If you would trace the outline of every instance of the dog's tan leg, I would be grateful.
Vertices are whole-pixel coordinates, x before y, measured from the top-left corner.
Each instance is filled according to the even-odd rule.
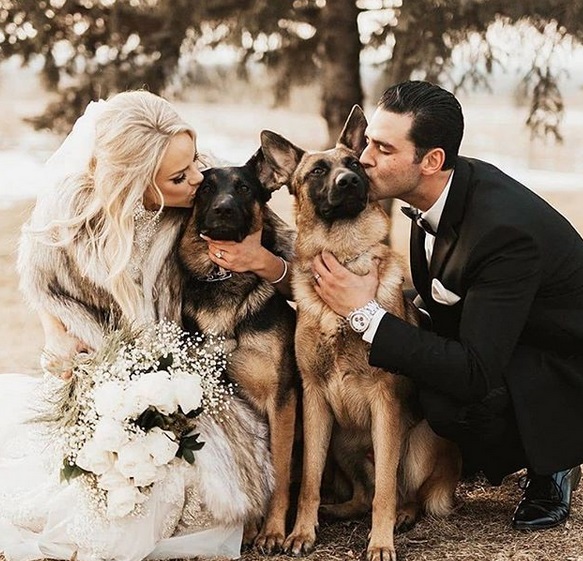
[[[306,384],[304,378],[303,408],[304,438],[304,451],[301,489],[298,504],[298,512],[293,530],[284,543],[284,551],[297,555],[310,552],[313,548],[315,542],[318,523],[318,509],[320,502],[320,487],[332,430],[333,420],[332,412],[321,391],[312,384]]]
[[[375,462],[375,492],[372,511],[372,521],[369,544],[367,550],[367,561],[397,561],[396,553],[394,545],[394,529],[396,521],[397,499],[397,474],[401,444],[401,435],[402,429],[400,420],[401,408],[399,402],[387,394],[380,396],[373,401],[371,411],[371,418],[372,424],[371,431],[373,443]]]
[[[255,541],[255,546],[266,553],[273,553],[282,549],[285,538],[285,526],[286,516],[289,505],[290,478],[297,398],[295,391],[290,394],[287,401],[283,406],[279,406],[275,403],[269,403],[267,412],[270,430],[270,443],[275,475],[275,488],[272,495],[263,527]]]

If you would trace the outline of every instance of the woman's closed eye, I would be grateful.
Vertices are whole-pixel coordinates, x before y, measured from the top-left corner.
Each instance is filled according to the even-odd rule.
[[[184,182],[186,179],[186,170],[179,175],[178,176],[171,179],[172,182],[177,185]],[[194,153],[193,163],[198,164],[196,163],[200,161],[199,159],[199,155],[198,151]]]
[[[172,182],[177,185],[184,182],[186,179],[186,173],[184,172],[178,176],[174,178],[171,179]]]

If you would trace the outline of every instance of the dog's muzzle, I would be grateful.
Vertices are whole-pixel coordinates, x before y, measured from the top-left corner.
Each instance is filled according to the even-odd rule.
[[[245,223],[244,217],[234,197],[227,195],[225,196],[217,197],[208,208],[204,217],[201,232],[211,238],[217,240],[226,240],[239,242],[243,240],[249,232],[249,225]]]
[[[368,199],[368,183],[355,173],[350,171],[343,171],[337,175],[331,188],[328,194],[327,200],[320,208],[323,217],[327,219],[352,218],[358,215],[366,206]]]

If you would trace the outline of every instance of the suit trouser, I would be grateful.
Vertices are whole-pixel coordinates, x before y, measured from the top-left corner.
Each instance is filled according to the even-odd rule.
[[[481,402],[474,404],[464,404],[450,397],[431,390],[423,389],[419,391],[419,399],[424,414],[433,430],[439,435],[457,443],[462,454],[464,476],[469,476],[479,471],[483,472],[492,484],[499,485],[504,477],[528,466],[511,403],[506,388],[502,387],[493,391]]]

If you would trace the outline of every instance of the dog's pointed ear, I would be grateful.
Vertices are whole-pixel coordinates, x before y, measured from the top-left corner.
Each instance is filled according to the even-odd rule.
[[[361,107],[357,105],[354,105],[346,121],[342,131],[337,141],[337,145],[343,145],[355,151],[360,156],[366,146],[365,132],[368,122]]]
[[[258,178],[261,183],[270,193],[280,187],[281,185],[276,183],[273,171],[271,167],[265,158],[265,156],[261,147],[260,146],[257,150],[249,159],[245,164],[253,169]]]
[[[271,183],[277,185],[274,187],[267,187],[273,190],[278,188],[285,184],[293,195],[290,180],[305,151],[295,145],[283,137],[276,133],[268,130],[261,131],[261,147],[267,166],[270,170],[271,176]]]

